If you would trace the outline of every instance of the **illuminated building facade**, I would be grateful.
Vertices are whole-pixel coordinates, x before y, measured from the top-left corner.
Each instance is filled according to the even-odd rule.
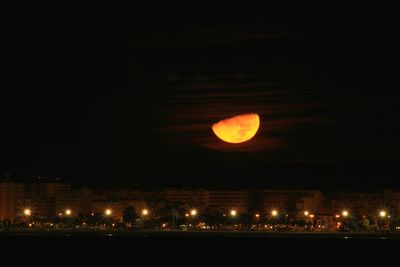
[[[197,188],[167,188],[163,190],[150,191],[126,188],[122,189],[102,189],[72,188],[70,184],[57,181],[39,179],[30,183],[23,183],[6,180],[0,182],[0,220],[8,219],[13,222],[17,222],[23,219],[23,209],[30,208],[33,216],[39,216],[51,218],[62,214],[69,208],[70,216],[87,215],[94,213],[104,213],[107,208],[112,210],[110,217],[116,220],[122,220],[124,210],[129,206],[133,206],[139,215],[145,208],[153,215],[169,206],[185,212],[195,209],[200,214],[210,213],[217,214],[227,214],[234,209],[237,214],[259,214],[259,218],[266,218],[274,209],[279,214],[298,220],[312,221],[318,224],[334,225],[344,210],[348,211],[350,218],[359,218],[368,216],[372,219],[379,219],[380,212],[384,210],[388,216],[393,215],[393,217],[400,215],[400,191],[388,190],[373,192],[355,192],[351,191],[331,192],[324,192],[316,190],[288,189],[247,189],[225,190]]]

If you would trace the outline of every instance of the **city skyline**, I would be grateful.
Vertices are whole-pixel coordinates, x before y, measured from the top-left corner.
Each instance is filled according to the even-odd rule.
[[[392,220],[396,223],[400,207],[400,190],[377,190],[373,192],[308,190],[299,188],[277,188],[237,189],[221,188],[217,189],[201,188],[160,188],[156,189],[124,188],[101,188],[91,187],[77,188],[68,183],[52,180],[40,179],[34,182],[26,183],[11,181],[0,181],[0,221],[9,220],[13,223],[24,222],[27,217],[34,218],[38,221],[51,222],[60,218],[81,218],[84,222],[97,214],[103,214],[117,222],[125,221],[124,216],[125,211],[131,207],[136,210],[135,214],[147,216],[151,215],[156,217],[163,213],[177,211],[181,217],[188,213],[200,214],[206,217],[213,214],[220,217],[227,216],[231,212],[245,217],[249,215],[262,219],[266,218],[270,215],[290,216],[290,219],[302,220],[304,217],[321,221],[332,222],[343,212],[345,217],[351,214],[353,219],[367,216],[374,218],[392,216]]]

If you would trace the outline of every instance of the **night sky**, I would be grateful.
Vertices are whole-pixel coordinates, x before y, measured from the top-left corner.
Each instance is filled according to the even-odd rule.
[[[255,187],[260,186],[296,187],[333,189],[340,188],[367,189],[399,187],[399,107],[396,92],[395,66],[398,61],[394,17],[389,8],[362,2],[344,6],[285,5],[253,6],[249,4],[236,5],[211,2],[190,6],[96,6],[84,3],[66,6],[12,6],[6,13],[6,28],[3,35],[6,68],[0,98],[1,151],[0,176],[10,173],[14,179],[27,180],[38,176],[59,177],[78,185],[187,186]],[[251,112],[259,113],[261,120],[260,129],[255,138],[246,143],[235,145],[224,143],[213,134],[210,125],[226,117]]]

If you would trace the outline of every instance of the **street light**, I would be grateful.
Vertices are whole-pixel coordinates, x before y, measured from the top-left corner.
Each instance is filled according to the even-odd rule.
[[[28,217],[29,216],[31,215],[31,210],[29,209],[24,209],[24,215]]]
[[[230,213],[231,216],[234,217],[237,215],[237,211],[235,210],[231,210]]]
[[[30,217],[32,213],[30,209],[28,208],[27,208],[23,210],[23,213],[25,217],[25,221],[26,223],[30,221]]]
[[[105,211],[105,215],[108,216],[110,216],[112,214],[112,210],[110,209],[106,209]]]
[[[346,210],[345,209],[342,213],[343,217],[347,217],[349,214],[350,213]]]
[[[385,218],[387,216],[387,212],[383,210],[379,212],[379,214],[381,218]]]
[[[192,209],[190,212],[191,216],[196,216],[197,214],[197,210],[196,209]]]
[[[108,208],[108,209],[105,210],[105,216],[107,217],[107,221],[111,221],[111,218],[112,210]]]
[[[260,228],[260,222],[259,224],[260,214],[256,213],[255,215],[257,223],[257,228]]]

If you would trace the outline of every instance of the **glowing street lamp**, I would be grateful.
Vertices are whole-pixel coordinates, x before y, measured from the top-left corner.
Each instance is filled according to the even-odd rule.
[[[25,217],[25,222],[29,222],[30,221],[30,217],[32,213],[30,209],[28,208],[27,208],[23,210],[23,213]]]
[[[255,215],[257,224],[257,227],[260,228],[260,222],[259,224],[260,218],[260,214],[256,213]]]
[[[349,214],[350,213],[346,210],[345,209],[342,213],[343,217],[347,217]]]
[[[234,217],[237,215],[237,211],[235,210],[231,210],[230,213],[231,216]]]
[[[107,216],[111,216],[112,212],[112,210],[110,209],[106,209],[105,212],[106,217]]]
[[[30,216],[31,214],[31,210],[29,209],[24,209],[24,211],[23,212],[26,217]]]
[[[379,216],[382,218],[385,218],[387,216],[387,212],[383,210],[379,212]]]
[[[149,212],[148,211],[147,209],[143,209],[142,211],[142,215],[145,216],[147,216]]]

